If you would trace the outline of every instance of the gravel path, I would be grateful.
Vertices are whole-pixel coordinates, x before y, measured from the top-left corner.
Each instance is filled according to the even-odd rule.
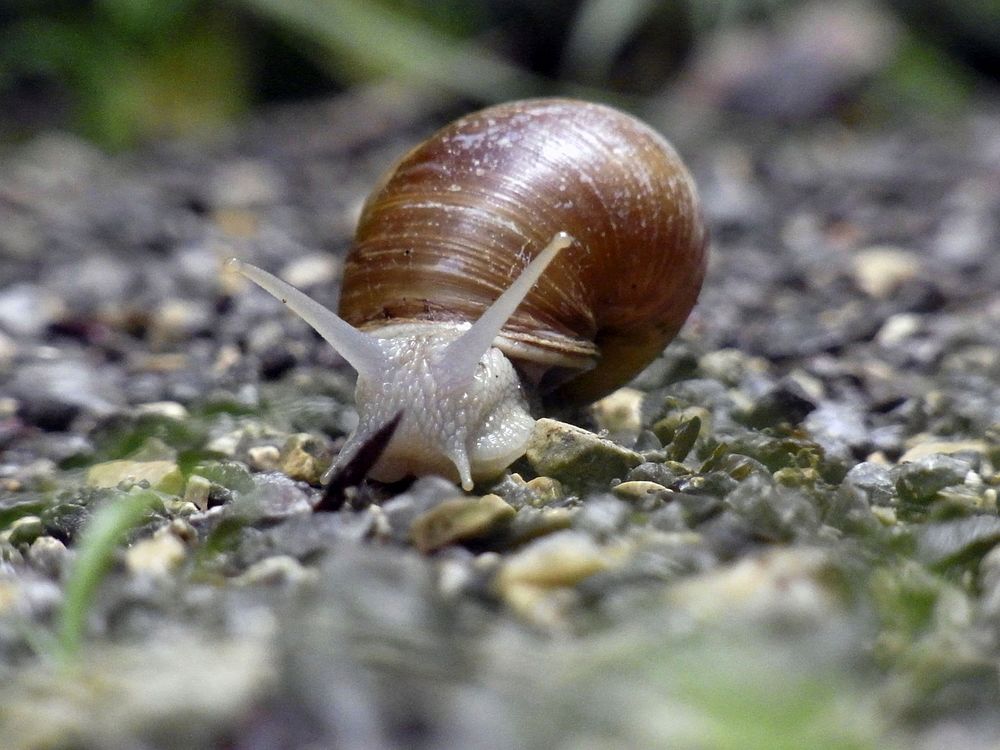
[[[960,122],[854,130],[827,124],[792,134],[723,125],[677,142],[700,184],[714,250],[701,301],[678,340],[634,384],[586,412],[541,422],[535,450],[500,481],[465,498],[452,484],[426,477],[407,487],[362,486],[337,512],[312,513],[320,475],[355,422],[351,375],[337,355],[270,298],[220,271],[231,254],[272,270],[330,306],[359,204],[381,170],[417,139],[456,113],[443,103],[381,92],[274,112],[211,141],[166,144],[111,158],[66,135],[43,135],[0,156],[0,735],[9,748],[287,747],[444,748],[988,748],[1000,741],[1000,517],[1000,109],[986,102]]]

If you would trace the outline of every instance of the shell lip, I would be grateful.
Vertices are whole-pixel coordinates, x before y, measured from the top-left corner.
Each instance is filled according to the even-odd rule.
[[[591,369],[599,359],[598,347],[592,342],[552,333],[543,336],[517,330],[503,330],[494,342],[494,346],[515,362],[528,362],[546,367],[555,367],[582,371]],[[371,321],[359,329],[381,338],[418,333],[430,333],[434,330],[444,328],[459,330],[468,327],[469,323],[424,320],[419,318],[394,318],[389,320]]]

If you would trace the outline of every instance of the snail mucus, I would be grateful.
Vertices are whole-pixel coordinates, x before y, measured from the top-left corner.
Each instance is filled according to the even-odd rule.
[[[458,480],[467,492],[477,480],[495,477],[524,452],[534,425],[532,406],[544,400],[569,405],[591,402],[619,387],[655,358],[679,330],[699,294],[707,258],[706,233],[693,180],[673,148],[657,132],[633,117],[606,106],[568,99],[535,99],[494,106],[455,120],[404,155],[366,200],[345,266],[337,315],[266,271],[234,259],[229,265],[285,303],[321,335],[357,371],[356,404],[360,422],[324,479],[334,475],[370,438],[396,419],[396,427],[368,476],[388,483],[410,475],[439,474]]]

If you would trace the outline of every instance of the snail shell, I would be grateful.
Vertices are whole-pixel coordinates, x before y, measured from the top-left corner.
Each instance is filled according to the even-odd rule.
[[[652,129],[629,115],[605,106],[567,99],[537,99],[498,105],[456,120],[406,154],[375,189],[363,208],[354,244],[346,260],[338,317],[265,271],[234,261],[235,268],[283,301],[321,333],[358,372],[356,400],[360,421],[330,473],[345,465],[365,441],[395,423],[395,432],[369,474],[387,482],[410,474],[441,473],[455,477],[469,490],[475,479],[494,476],[523,453],[533,427],[528,389],[571,404],[593,400],[624,383],[655,357],[680,329],[699,293],[707,261],[706,236],[693,180],[673,148]]]
[[[606,106],[568,99],[539,99],[502,104],[462,117],[407,153],[366,201],[344,271],[340,316],[366,331],[390,321],[475,321],[557,232],[567,232],[577,242],[546,271],[502,330],[495,344],[533,379],[543,378],[542,391],[560,385],[548,398],[585,404],[621,386],[657,356],[681,328],[699,293],[706,265],[706,236],[693,180],[674,149],[657,133],[636,118]]]

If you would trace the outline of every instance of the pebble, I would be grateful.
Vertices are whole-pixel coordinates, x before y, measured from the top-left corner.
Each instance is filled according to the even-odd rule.
[[[770,367],[767,360],[759,357],[751,357],[736,349],[726,348],[706,353],[698,359],[698,368],[702,375],[735,387],[749,373],[759,376],[767,373]]]
[[[902,499],[912,502],[927,502],[933,500],[939,491],[949,486],[963,484],[972,467],[968,461],[950,456],[939,454],[931,454],[911,463],[900,464],[891,471],[898,493]]]
[[[124,373],[120,371],[96,367],[87,360],[67,356],[57,360],[28,363],[19,367],[9,387],[9,394],[18,399],[21,419],[45,429],[59,431],[66,430],[74,418],[83,411],[100,416],[112,413],[125,402],[119,386]]]
[[[129,453],[128,456],[129,460],[136,462],[165,461],[176,461],[177,457],[177,450],[159,438],[154,436],[149,436],[144,439],[139,447]],[[142,427],[154,427],[147,423]]]
[[[756,535],[774,541],[787,541],[799,536],[807,536],[816,531],[819,524],[818,511],[808,494],[796,489],[780,486],[769,478],[752,475],[742,482],[726,496],[725,502],[751,527]]]
[[[625,477],[629,470],[643,462],[641,455],[584,429],[548,418],[538,419],[526,451],[526,457],[533,470],[540,475],[551,477],[574,489],[605,488],[609,486],[612,479]]]
[[[985,554],[1000,541],[1000,518],[990,514],[926,524],[920,528],[917,537],[917,557],[929,565],[938,565],[969,560]]]
[[[573,519],[573,527],[601,538],[605,538],[625,528],[627,524],[632,508],[630,504],[610,495],[600,495],[588,499]]]
[[[918,256],[902,248],[881,246],[864,249],[856,252],[853,258],[852,270],[855,282],[862,291],[875,299],[887,299],[906,282],[917,277],[921,272],[921,264]]]
[[[817,443],[821,445],[829,456],[835,456],[845,463],[853,461],[853,451],[867,445],[871,439],[870,432],[865,422],[865,411],[862,405],[848,402],[820,401],[815,409],[803,420],[803,426]]]
[[[652,510],[669,500],[672,491],[657,482],[633,480],[623,482],[612,488],[613,495],[643,510]]]
[[[241,614],[240,635],[209,638],[197,630],[166,626],[156,627],[148,638],[120,638],[118,642],[87,643],[77,662],[79,669],[65,670],[55,665],[36,665],[5,681],[10,691],[4,696],[5,716],[4,746],[11,748],[75,747],[110,748],[149,746],[144,737],[175,738],[181,747],[201,747],[212,744],[221,727],[236,726],[251,705],[276,682],[271,641],[264,632],[274,628],[259,610],[245,609]]]
[[[681,462],[687,457],[698,438],[711,433],[711,415],[708,410],[700,407],[691,407],[672,413],[656,421],[652,427],[652,431],[666,449],[666,454],[668,461],[677,463]]]
[[[895,503],[897,499],[896,487],[888,467],[882,464],[870,462],[862,462],[857,464],[848,471],[844,479],[844,484],[860,491],[872,506],[889,506]]]
[[[249,493],[255,488],[255,480],[243,463],[232,460],[210,460],[199,463],[194,467],[193,472],[207,479],[214,485],[218,485],[226,489],[240,493]]]
[[[548,536],[531,543],[522,550],[511,555],[504,561],[497,575],[496,584],[502,594],[511,587],[522,586],[534,586],[542,588],[573,586],[588,577],[613,566],[619,560],[602,548],[588,535],[579,531],[566,530]]]
[[[410,529],[415,519],[438,504],[456,497],[456,489],[453,483],[440,477],[429,476],[418,478],[407,491],[396,496],[382,505],[380,509],[382,517],[388,526],[388,532],[393,538],[403,543],[408,542]]]
[[[515,546],[543,536],[569,528],[572,524],[576,513],[575,509],[559,507],[550,507],[536,508],[527,506],[519,509],[516,516],[511,524],[508,536],[508,540],[511,546]]]
[[[257,471],[273,471],[279,469],[281,465],[281,451],[275,446],[269,445],[251,447],[246,451],[252,468]]]
[[[936,499],[944,506],[940,510],[944,512],[946,506],[950,512],[965,515],[991,513],[996,513],[996,489],[983,487],[981,479],[975,473],[966,478],[966,484],[958,486],[944,488],[937,493]],[[974,481],[969,481],[974,477]]]
[[[163,503],[164,510],[169,517],[180,519],[199,514],[203,509],[193,502],[187,501],[180,498],[174,498],[170,499],[166,499]]]
[[[691,577],[672,586],[667,595],[669,601],[695,620],[733,623],[740,619],[762,619],[778,621],[790,618],[795,621],[823,622],[842,609],[836,590],[830,583],[830,565],[825,553],[815,548],[787,548],[770,550],[761,555],[744,558],[733,564]]]
[[[876,340],[882,347],[893,347],[901,344],[921,331],[923,323],[922,316],[911,313],[899,313],[888,318],[883,324],[876,335]]]
[[[38,516],[31,515],[27,515],[16,519],[12,522],[7,530],[3,533],[9,543],[18,547],[30,545],[40,536],[44,533],[44,525],[42,521]]]
[[[281,269],[279,276],[294,287],[304,289],[314,286],[330,285],[335,282],[340,270],[337,258],[333,254],[308,254],[292,260]]]
[[[91,511],[89,507],[78,502],[59,502],[43,511],[40,515],[45,525],[46,532],[61,539],[74,540],[91,516]]]
[[[505,476],[492,487],[492,491],[500,496],[507,502],[516,508],[527,505],[533,507],[539,508],[559,502],[566,496],[561,483],[550,477],[536,477],[526,482],[519,473],[511,472]]]
[[[985,441],[976,440],[943,441],[934,439],[918,442],[907,449],[905,453],[899,458],[899,463],[917,462],[934,454],[951,455],[951,454],[968,453],[983,455],[987,455],[991,448]]]
[[[887,527],[891,527],[898,523],[898,516],[896,508],[887,506],[873,506],[871,509],[872,514],[878,522]]]
[[[494,588],[511,609],[526,619],[541,626],[553,628],[561,625],[569,609],[578,598],[572,587],[590,577],[620,564],[625,557],[625,549],[609,549],[598,546],[589,535],[579,531],[565,530],[532,542],[522,550],[511,555],[502,562],[494,580]]]
[[[300,485],[300,481],[280,472],[252,474],[252,488],[243,492],[239,499],[240,507],[254,516],[270,519],[278,519],[311,512],[311,495]]]
[[[524,488],[530,498],[530,504],[534,507],[542,507],[553,504],[561,500],[566,496],[561,483],[550,477],[542,476],[533,478],[525,483]]]
[[[984,612],[993,617],[1000,616],[1000,545],[996,545],[988,553],[984,555],[979,565],[979,583],[983,592],[982,604]]]
[[[46,273],[43,278],[44,285],[63,299],[71,310],[94,314],[101,319],[113,318],[125,313],[129,302],[140,284],[140,267],[125,258],[104,254],[89,254],[59,265]]]
[[[453,600],[468,591],[475,579],[474,570],[467,560],[444,559],[437,569],[437,589],[445,599]]]
[[[995,377],[1000,374],[1000,352],[994,346],[986,345],[971,345],[964,346],[949,353],[942,359],[941,367],[942,372],[961,374],[976,372]]]
[[[503,529],[516,514],[516,510],[497,495],[490,494],[480,497],[461,497],[445,500],[415,518],[410,527],[410,538],[415,547],[425,554],[457,542],[488,537]]]
[[[116,460],[93,465],[86,471],[86,486],[98,488],[113,488],[124,482],[138,483],[144,481],[149,483],[151,489],[174,495],[183,494],[185,481],[183,474],[175,462],[162,460],[151,461]]]
[[[0,330],[0,373],[8,370],[14,361],[19,351],[18,344],[13,338]]]
[[[274,168],[260,160],[241,159],[217,167],[210,180],[208,189],[211,202],[215,207],[230,208],[243,208],[274,203],[285,193],[284,177]]]
[[[29,570],[22,574],[15,576],[8,566],[2,566],[6,569],[0,570],[0,616],[19,618],[27,622],[34,616],[51,616],[55,609],[62,600],[62,595],[58,583],[38,575]]]
[[[66,312],[57,297],[38,285],[29,283],[18,283],[0,289],[0,326],[13,336],[28,337],[38,337],[56,320]]]
[[[207,301],[191,299],[168,299],[163,302],[153,311],[149,324],[148,335],[150,348],[154,351],[167,350],[191,339],[200,332],[210,330],[213,323],[214,317]]]
[[[595,403],[591,407],[591,413],[596,423],[600,429],[606,431],[617,440],[621,442],[634,442],[642,427],[642,408],[644,392],[628,387],[617,390]]]
[[[262,560],[252,565],[244,572],[233,579],[237,585],[246,586],[264,585],[271,586],[294,586],[315,581],[318,575],[316,571],[305,567],[295,558],[285,555],[276,555]]]
[[[161,579],[165,579],[186,559],[187,549],[183,541],[167,530],[156,533],[153,537],[140,540],[125,551],[125,563],[127,570],[133,575]]]
[[[332,463],[332,452],[322,439],[307,433],[298,433],[289,437],[281,451],[279,469],[293,479],[299,480],[318,486],[323,475]]]
[[[787,424],[794,426],[801,422],[817,407],[817,400],[811,396],[796,382],[790,379],[786,379],[754,401],[752,406],[744,416],[743,421],[752,428],[761,429]]]
[[[35,568],[51,579],[56,580],[60,579],[68,557],[68,551],[63,542],[50,536],[41,536],[34,540],[28,550],[27,559]]]
[[[187,408],[183,405],[174,401],[161,401],[138,404],[133,408],[135,414],[142,416],[157,416],[178,421],[183,421],[188,419],[190,415]]]
[[[188,477],[183,498],[184,501],[192,504],[202,511],[207,510],[212,484],[208,479],[196,474],[192,474]]]
[[[263,538],[269,551],[301,560],[315,559],[321,555],[337,549],[347,543],[359,543],[371,535],[380,516],[378,506],[370,506],[367,510],[356,512],[321,513],[306,513],[288,516],[266,531]]]

